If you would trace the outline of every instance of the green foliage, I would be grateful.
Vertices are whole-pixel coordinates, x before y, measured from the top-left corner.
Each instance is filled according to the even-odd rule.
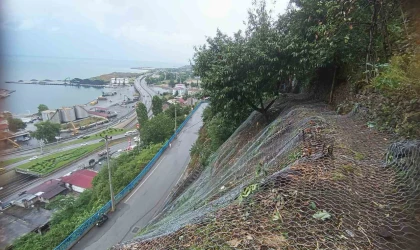
[[[46,204],[46,209],[53,210],[60,210],[65,209],[70,206],[74,203],[76,198],[74,196],[68,195],[59,195],[53,199],[50,203]]]
[[[14,241],[14,249],[21,250],[31,249],[36,250],[41,250],[50,249],[59,244],[74,230],[84,221],[88,218],[110,199],[109,195],[108,176],[107,168],[102,168],[93,181],[93,186],[92,190],[87,190],[80,194],[78,198],[74,199],[70,196],[63,197],[59,197],[47,206],[51,209],[59,209],[52,217],[49,231],[43,235],[32,233],[27,234]],[[128,154],[124,157],[120,157],[112,161],[111,165],[113,182],[115,193],[120,191],[136,176],[161,148],[162,144],[155,144],[143,149],[139,154]]]
[[[48,108],[45,104],[40,104],[38,107],[38,114],[41,115],[41,112],[49,109]]]
[[[239,202],[241,202],[250,195],[254,193],[258,188],[258,184],[252,184],[244,188],[242,192],[241,193],[238,198]]]
[[[160,113],[148,121],[140,130],[141,135],[143,143],[146,145],[165,142],[173,134],[174,130],[174,124],[172,119],[168,117],[165,113]]]
[[[139,154],[133,153],[124,153],[119,157],[112,160],[110,164],[111,168],[112,177],[113,181],[114,193],[118,193],[136,177],[141,171],[144,167],[154,156],[159,150],[163,144],[153,144],[149,146],[142,149]],[[102,168],[98,174],[93,181],[93,203],[100,205],[106,203],[110,199],[109,186],[108,176],[108,172],[107,168]]]
[[[373,80],[373,85],[377,88],[384,90],[393,91],[398,90],[409,87],[414,88],[418,90],[420,85],[420,70],[416,67],[420,67],[420,60],[419,56],[407,57],[409,56],[395,56],[391,58],[390,63],[385,64],[381,65],[378,68],[379,75]]]
[[[158,96],[153,96],[152,101],[152,111],[155,116],[163,112],[163,111],[162,107],[163,103],[162,99]]]
[[[215,114],[214,109],[211,108],[211,103],[209,107],[208,105],[208,107],[204,109],[202,116],[203,122],[206,123],[211,121]]]
[[[189,106],[184,106],[184,107],[178,104],[170,104],[168,108],[164,113],[173,120],[173,124],[174,122],[175,114],[175,110],[176,108],[177,127],[181,124],[192,110]]]
[[[207,133],[206,127],[205,126],[201,128],[199,132],[199,136],[197,140],[193,145],[190,151],[191,158],[191,162],[198,162],[199,166],[203,167],[207,166],[208,162],[208,159],[212,152],[213,152],[211,148],[211,141]]]
[[[175,84],[175,81],[172,79],[171,79],[168,84],[171,88],[174,88]]]
[[[25,129],[27,125],[20,119],[16,118],[9,118],[7,119],[9,126],[9,130],[12,130],[10,131],[15,132],[21,129]]]
[[[393,52],[399,49],[403,28],[402,20],[397,10],[401,7],[398,0],[376,1],[312,0],[292,0],[287,11],[276,19],[271,16],[264,1],[254,2],[254,8],[249,11],[245,32],[240,31],[229,37],[218,29],[215,37],[207,38],[207,44],[197,47],[193,60],[194,73],[201,77],[204,92],[210,96],[216,112],[237,122],[251,110],[255,110],[267,116],[267,112],[274,99],[278,98],[280,92],[297,92],[305,88],[320,89],[326,92],[338,78],[342,78],[345,69],[355,75],[365,77],[369,82],[376,73],[377,68],[388,61]]]
[[[49,122],[51,121],[47,121],[43,122],[35,123],[36,131],[30,133],[32,137],[33,137],[39,140],[44,140],[48,142],[52,142],[55,140],[55,136],[59,135],[60,129],[60,124]]]
[[[211,149],[214,151],[227,140],[234,131],[235,131],[238,124],[232,122],[231,120],[224,118],[219,114],[215,115],[208,124],[206,124],[208,131],[209,138],[211,139]]]
[[[20,169],[25,169],[42,174],[49,173],[63,166],[68,163],[73,161],[99,148],[104,145],[103,142],[100,142],[95,144],[85,146],[49,155],[23,164],[18,167]]]
[[[140,126],[141,127],[142,127],[147,123],[148,119],[147,109],[145,105],[143,103],[139,102],[137,105],[136,111],[137,115],[138,122]]]

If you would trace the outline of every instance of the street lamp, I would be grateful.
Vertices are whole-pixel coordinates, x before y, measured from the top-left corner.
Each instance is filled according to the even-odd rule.
[[[113,193],[112,181],[111,170],[109,160],[109,154],[108,143],[108,139],[112,140],[112,137],[110,137],[107,135],[104,136],[106,137],[102,137],[105,139],[106,148],[107,158],[107,162],[109,178],[110,193],[111,197],[111,211],[114,212],[115,210],[114,191]]]

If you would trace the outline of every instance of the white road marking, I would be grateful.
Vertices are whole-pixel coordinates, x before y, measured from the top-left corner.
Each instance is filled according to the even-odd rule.
[[[154,172],[159,166],[162,162],[166,156],[164,156],[161,160],[148,176],[146,178],[133,192],[126,200],[125,203],[129,202],[128,201],[138,190],[147,180]]]

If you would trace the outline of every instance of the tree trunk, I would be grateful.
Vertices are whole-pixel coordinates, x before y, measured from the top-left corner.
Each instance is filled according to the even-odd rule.
[[[372,69],[375,62],[374,63],[373,52],[372,54],[373,48],[373,41],[376,29],[377,16],[378,12],[378,2],[377,0],[373,0],[373,12],[372,14],[370,27],[369,34],[369,43],[367,48],[366,61],[366,73],[367,79],[365,79],[369,82],[372,77],[371,72]],[[369,64],[373,66],[369,67]]]
[[[332,103],[333,95],[333,94],[335,83],[336,78],[337,66],[335,66],[333,77],[332,84],[330,92],[330,96],[329,101],[330,105]]]

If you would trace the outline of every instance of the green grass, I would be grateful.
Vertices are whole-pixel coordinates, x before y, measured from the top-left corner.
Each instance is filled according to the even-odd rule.
[[[31,157],[27,156],[24,156],[26,157],[22,157],[10,159],[2,161],[0,161],[0,168],[3,168],[9,165],[25,160]]]
[[[72,145],[81,143],[88,142],[94,140],[99,139],[106,134],[110,136],[124,134],[124,133],[129,130],[123,129],[118,129],[110,128],[100,133],[88,136],[84,139],[78,139],[70,142],[64,143],[57,145],[51,146],[47,146],[46,149],[50,149],[61,148]]]
[[[99,142],[94,144],[85,146],[46,156],[21,165],[17,168],[24,170],[24,169],[32,171],[38,173],[42,174],[46,174],[51,172],[65,165],[66,164],[78,159],[83,156],[103,146],[103,142]]]

